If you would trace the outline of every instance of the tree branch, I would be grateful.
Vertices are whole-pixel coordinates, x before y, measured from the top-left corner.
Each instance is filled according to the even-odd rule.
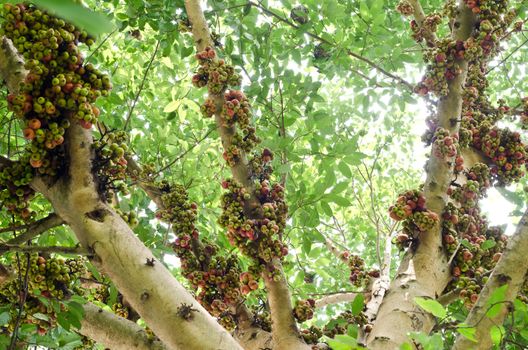
[[[488,349],[492,348],[493,344],[490,333],[493,326],[498,326],[502,325],[507,314],[511,311],[511,307],[508,307],[514,300],[518,294],[524,282],[528,269],[528,260],[526,257],[528,253],[528,209],[524,214],[519,223],[515,234],[511,237],[505,250],[503,251],[502,256],[490,276],[488,281],[480,293],[477,301],[471,310],[464,323],[471,327],[476,327],[475,339],[479,342],[475,343],[460,335],[458,336],[452,349],[454,350],[473,349],[477,350],[482,349]],[[488,313],[493,304],[490,300],[496,290],[504,285],[507,285],[504,296],[499,302],[500,311],[493,314]]]
[[[21,226],[4,228],[5,229],[0,230],[0,233],[5,232],[16,231],[26,229],[24,233],[6,242],[7,245],[17,245],[31,240],[42,233],[43,233],[50,229],[64,224],[64,222],[59,216],[53,213],[46,217],[30,224]]]
[[[91,146],[93,142],[91,130],[84,129],[75,119],[66,131],[65,136],[66,152],[69,158],[68,176],[50,184],[40,177],[36,177],[31,184],[37,192],[41,192],[51,203],[57,213],[72,229],[83,246],[93,250],[96,257],[91,261],[105,272],[131,305],[169,348],[190,350],[213,349],[231,350],[242,349],[229,333],[222,327],[215,320],[172,275],[162,263],[152,258],[152,253],[137,237],[127,224],[111,207],[101,200],[92,169],[93,150]],[[1,57],[7,61],[23,61],[17,52],[12,50],[8,52],[3,47],[4,55],[10,54],[17,57],[11,58]],[[7,74],[3,77],[6,81],[14,72],[0,69],[0,74]],[[182,308],[191,309],[190,313],[182,314]],[[146,265],[146,261],[152,259],[154,263]]]
[[[64,254],[83,255],[88,256],[93,254],[90,250],[82,247],[75,247],[53,246],[38,246],[34,245],[30,246],[25,246],[5,244],[0,244],[0,255],[10,252],[33,253],[55,253]]]
[[[300,349],[310,349],[300,337],[296,322],[293,316],[291,300],[287,283],[280,260],[274,259],[270,264],[279,276],[278,281],[264,277],[264,282],[268,292],[268,300],[270,307],[273,326],[272,333],[276,350],[293,348]],[[240,159],[231,169],[234,179],[245,188],[250,197],[245,203],[245,211],[248,217],[262,217],[262,209],[259,201],[255,194],[254,188],[249,175],[248,162],[245,153],[241,152]],[[185,6],[188,17],[192,25],[192,30],[197,50],[202,51],[207,47],[214,47],[209,30],[198,0],[185,0]],[[228,149],[232,145],[235,132],[234,127],[224,125],[221,113],[215,113],[215,120],[224,148]],[[221,111],[224,102],[223,95],[210,95],[216,106],[216,111]]]
[[[85,314],[78,332],[83,335],[113,350],[127,350],[131,349],[138,350],[165,350],[168,348],[160,341],[152,338],[144,329],[134,322],[118,316],[113,313],[106,311],[91,303],[86,303],[83,307]]]
[[[24,69],[24,61],[18,54],[10,39],[2,36],[0,46],[0,75],[6,83],[8,90],[12,93],[18,92],[20,84],[25,78],[28,72]]]
[[[146,79],[151,67],[154,60],[157,54],[160,44],[160,40],[158,40],[156,44],[155,49],[149,61],[144,73],[141,83],[133,101],[132,105],[126,118],[123,130],[127,130],[132,114],[135,108],[141,93],[143,90]]]
[[[421,312],[414,302],[414,297],[428,297],[434,299],[442,293],[450,278],[450,271],[442,244],[441,226],[439,222],[434,228],[419,236],[420,242],[415,252],[408,249],[401,263],[396,276],[390,286],[390,292],[385,297],[382,303],[372,330],[367,340],[368,349],[381,349],[396,348],[407,341],[407,334],[411,331],[420,331],[428,333],[434,325],[434,317],[430,314]],[[437,157],[432,154],[428,162],[426,183],[424,189],[428,209],[434,212],[440,217],[447,202],[447,189],[452,179],[453,165]],[[464,60],[458,60],[458,64],[461,70],[460,74],[450,82],[447,96],[440,99],[438,103],[438,124],[453,134],[458,133],[460,116],[462,107],[462,90],[466,79],[468,62]],[[459,9],[452,38],[456,40],[466,40],[470,35],[474,27],[475,16],[463,0],[459,0]]]
[[[343,303],[352,301],[356,298],[358,294],[361,294],[358,292],[349,292],[345,293],[339,293],[326,296],[316,300],[316,304],[315,306],[316,308],[320,308],[324,307],[328,305]]]
[[[423,23],[426,18],[424,11],[419,0],[409,0],[409,2],[413,7],[414,10],[413,15],[416,21],[420,27],[423,27]],[[432,46],[436,41],[437,39],[436,34],[428,30],[424,32],[424,36],[428,44]]]
[[[452,290],[440,296],[437,300],[441,305],[446,306],[447,306],[452,303],[459,299],[460,299],[460,289],[456,289]]]

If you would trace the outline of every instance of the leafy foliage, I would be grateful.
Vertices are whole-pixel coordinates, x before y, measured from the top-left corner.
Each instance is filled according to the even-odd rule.
[[[299,3],[290,0],[250,2],[236,0],[208,1],[205,16],[214,32],[218,54],[241,68],[242,86],[253,108],[251,122],[255,124],[264,147],[273,151],[274,181],[283,183],[289,212],[282,238],[291,249],[283,263],[295,299],[317,299],[338,291],[359,291],[349,281],[349,267],[333,255],[327,247],[328,240],[341,251],[349,251],[364,258],[367,269],[381,268],[384,238],[400,229],[390,219],[387,210],[399,193],[419,186],[425,152],[420,140],[427,111],[421,99],[404,85],[418,83],[422,75],[421,46],[412,40],[407,24],[395,10],[398,1],[358,0],[302,1],[302,14],[290,15]],[[230,172],[221,158],[221,144],[213,122],[201,116],[199,101],[203,100],[203,91],[192,88],[191,77],[197,66],[182,0],[86,1],[102,17],[67,1],[34,1],[98,36],[97,44],[82,48],[88,62],[111,75],[113,87],[107,98],[96,100],[108,130],[124,130],[129,133],[128,150],[147,167],[153,179],[182,184],[190,199],[197,204],[196,228],[204,238],[214,243],[220,251],[232,251],[227,233],[216,223],[221,214],[221,183]],[[43,335],[37,335],[34,326],[21,325],[18,338],[30,344],[67,349],[82,345],[82,340],[74,331],[82,317],[81,304],[88,300],[103,303],[118,312],[124,309],[117,290],[110,281],[88,266],[96,286],[106,286],[104,293],[89,291],[84,296],[66,302],[68,311],[58,312],[58,327]],[[133,180],[127,180],[128,194],[118,196],[117,207],[124,213],[135,212],[138,220],[133,232],[188,286],[192,285],[180,274],[179,263],[168,243],[176,238],[168,224],[157,219],[155,206]],[[525,32],[512,37],[489,72],[489,93],[492,98],[503,98],[507,105],[517,106],[524,96],[521,89],[528,82],[523,67],[528,58],[526,50],[518,49],[525,44]],[[433,300],[417,299],[415,303],[447,324],[452,321],[458,326],[432,335],[414,334],[410,337],[426,349],[438,349],[449,346],[457,332],[470,339],[474,337],[473,328],[461,324],[467,312],[460,303],[445,307]],[[493,330],[495,345],[528,344],[526,303],[516,300],[513,315],[504,326]],[[2,116],[0,150],[3,155],[16,156],[23,147],[22,129],[7,109],[5,99],[1,99]],[[350,310],[355,317],[361,312],[366,302],[360,292],[350,305],[332,305],[317,310],[313,321],[306,323],[322,328],[341,311]],[[56,227],[34,239],[33,243],[42,246],[60,245],[74,247],[78,243],[68,227]],[[360,349],[355,330],[326,339],[333,349]],[[500,190],[516,206],[518,215],[526,200],[523,183]],[[41,219],[51,208],[44,198],[37,196],[30,207]],[[258,308],[265,305],[263,291],[248,295],[248,304]],[[0,310],[0,324],[8,324],[14,308],[7,305]],[[518,8],[519,18],[526,19],[527,6],[520,1],[512,1]],[[11,217],[1,212],[0,227],[12,226]],[[428,1],[424,11],[441,8],[441,1]],[[8,253],[1,258],[6,265],[18,259],[16,254]],[[245,271],[252,261],[235,252]],[[16,230],[0,234],[5,242],[21,232]],[[491,251],[497,243],[487,239],[480,248]],[[0,347],[8,346],[10,338],[1,336]],[[490,305],[489,313],[494,313],[499,305]],[[390,72],[401,80],[388,77],[382,72]],[[493,302],[500,304],[501,296],[497,295]],[[504,122],[516,125],[513,118]]]

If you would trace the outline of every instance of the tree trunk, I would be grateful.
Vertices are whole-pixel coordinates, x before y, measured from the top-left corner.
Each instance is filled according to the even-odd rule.
[[[147,259],[152,259],[152,253],[136,236],[130,228],[112,208],[101,200],[92,170],[92,131],[83,129],[75,119],[65,135],[67,151],[68,175],[56,180],[38,177],[32,183],[33,188],[44,195],[51,203],[59,217],[70,226],[83,246],[92,250],[95,254],[95,263],[108,275],[122,294],[169,349],[242,349],[234,339],[185,289],[159,261],[155,261],[154,266],[146,265]],[[8,87],[15,90],[24,79],[23,60],[4,37],[0,50],[0,73],[5,81],[10,82]]]
[[[423,297],[435,299],[441,294],[450,279],[450,271],[442,243],[441,224],[437,224],[434,228],[421,234],[419,238],[419,244],[415,253],[411,248],[407,251],[382,303],[372,330],[367,340],[369,349],[393,349],[408,341],[407,334],[413,331],[429,333],[434,325],[434,317],[417,307],[414,301],[414,297]],[[440,218],[447,201],[447,189],[452,178],[453,166],[444,160],[438,158],[431,154],[427,167],[427,178],[424,190],[428,209],[436,213]],[[458,60],[461,72],[454,80],[450,82],[448,95],[440,99],[438,103],[438,125],[448,130],[453,134],[458,133],[462,104],[462,93],[467,73],[468,62],[464,60]],[[475,16],[462,0],[460,0],[458,17],[454,26],[453,39],[460,40],[466,40],[471,34],[475,21]]]

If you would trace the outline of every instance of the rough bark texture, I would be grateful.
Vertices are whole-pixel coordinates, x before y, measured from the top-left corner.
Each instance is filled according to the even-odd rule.
[[[329,305],[341,303],[350,302],[354,300],[357,296],[357,295],[361,293],[350,292],[347,292],[343,293],[338,293],[329,295],[316,300],[316,304],[315,307],[317,308],[321,308],[326,306]]]
[[[515,234],[509,241],[507,246],[501,258],[490,276],[488,281],[479,295],[477,302],[471,310],[464,323],[477,329],[475,336],[478,342],[473,342],[463,336],[459,335],[452,349],[455,350],[473,350],[488,349],[492,348],[493,344],[490,334],[492,327],[502,325],[506,316],[510,310],[511,304],[518,294],[524,282],[528,269],[528,209],[524,214],[519,223]],[[505,293],[505,298],[500,301],[500,312],[494,314],[487,314],[493,304],[490,303],[490,298],[495,290],[504,285],[508,286]]]
[[[18,54],[10,39],[2,36],[0,46],[0,75],[5,82],[10,92],[14,93],[18,92],[20,83],[24,80],[28,72],[24,69],[24,63],[22,59]]]
[[[50,229],[59,226],[65,222],[57,215],[53,213],[48,216],[29,225],[24,233],[8,241],[7,244],[11,244],[13,245],[17,244],[21,244],[32,239],[38,235],[45,232]]]
[[[113,313],[106,311],[91,303],[83,305],[85,314],[80,327],[79,333],[113,350],[167,350],[166,346],[158,340],[151,339],[144,329],[135,323],[124,318],[118,316]]]
[[[272,262],[280,276],[280,280],[276,282],[266,278],[263,279],[267,289],[272,321],[272,332],[274,345],[274,349],[278,350],[285,349],[310,349],[300,337],[296,322],[292,313],[291,300],[287,283],[280,261],[276,259]],[[198,0],[185,0],[185,6],[187,14],[192,26],[192,30],[197,50],[202,51],[207,47],[214,47],[208,27]],[[261,209],[258,200],[254,194],[253,185],[250,180],[245,154],[241,153],[241,159],[231,169],[234,179],[248,190],[246,192],[252,194],[250,199],[247,201],[245,211],[248,216],[259,216]],[[235,132],[234,128],[225,126],[220,113],[215,113],[215,120],[223,145],[226,149],[231,145]],[[218,111],[223,104],[223,95],[211,95],[210,97],[214,100]]]
[[[265,331],[259,328],[255,327],[237,327],[234,333],[234,337],[238,340],[242,347],[247,350],[268,349],[275,349],[273,343],[273,339],[271,333]]]
[[[393,349],[408,341],[407,334],[413,331],[421,331],[427,333],[431,330],[434,324],[434,317],[417,307],[414,302],[414,297],[423,297],[436,299],[442,293],[450,278],[450,272],[446,256],[443,249],[439,223],[434,228],[420,235],[420,241],[416,251],[407,251],[382,303],[372,330],[367,340],[368,349]],[[427,208],[440,216],[447,202],[447,196],[446,192],[452,177],[453,165],[431,154],[427,167],[427,177],[424,190],[427,201]],[[454,133],[458,133],[462,102],[462,90],[466,79],[468,63],[462,59],[458,63],[462,71],[449,85],[449,94],[438,101],[438,125]],[[466,40],[470,35],[474,27],[475,17],[467,7],[464,1],[459,1],[459,12],[452,38],[459,40]]]

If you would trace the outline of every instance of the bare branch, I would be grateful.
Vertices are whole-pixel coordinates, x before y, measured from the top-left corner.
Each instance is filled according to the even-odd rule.
[[[16,245],[21,244],[30,240],[52,228],[62,225],[65,222],[57,215],[53,213],[48,216],[44,218],[30,224],[21,226],[4,228],[0,230],[0,232],[18,231],[19,230],[26,229],[26,232],[6,242],[7,245]]]
[[[361,294],[358,292],[349,292],[347,293],[339,293],[326,296],[321,298],[317,300],[316,301],[315,307],[317,308],[321,308],[326,306],[329,305],[348,302],[352,301],[356,298],[358,294]]]
[[[143,90],[146,79],[151,68],[153,62],[157,54],[160,44],[160,40],[158,40],[154,51],[150,59],[146,68],[139,88],[136,94],[131,107],[127,116],[125,122],[123,129],[126,130],[129,124],[130,120],[130,119],[135,108],[141,93]]]
[[[113,350],[127,350],[131,349],[138,350],[164,350],[168,348],[162,342],[148,334],[144,329],[134,322],[118,316],[113,313],[106,311],[91,303],[83,304],[85,316],[81,322],[81,328],[78,332],[87,337]]]

